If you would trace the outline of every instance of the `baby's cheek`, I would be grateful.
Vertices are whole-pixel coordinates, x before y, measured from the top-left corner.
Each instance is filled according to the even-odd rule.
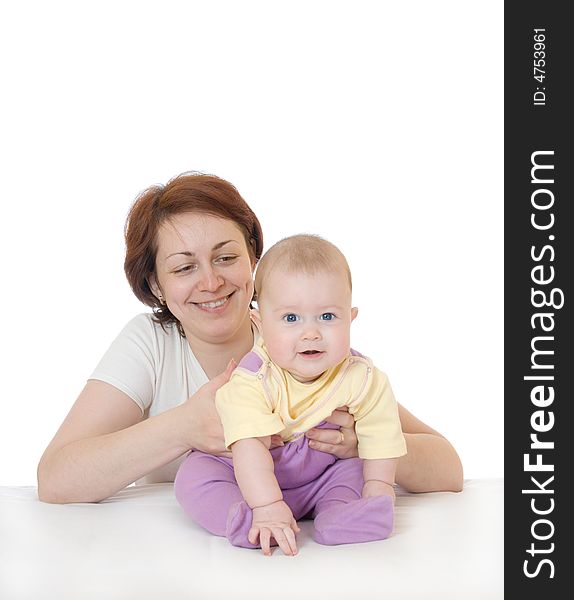
[[[285,349],[284,345],[280,343],[273,342],[266,344],[269,355],[272,361],[281,367],[288,366],[284,363],[288,362],[288,353]]]
[[[339,361],[342,360],[348,356],[350,352],[350,337],[347,333],[342,333],[335,337],[337,338],[334,341],[333,345]]]

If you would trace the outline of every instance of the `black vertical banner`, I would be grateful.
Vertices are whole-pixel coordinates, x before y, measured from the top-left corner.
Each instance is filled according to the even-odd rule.
[[[572,563],[574,492],[567,491],[574,481],[574,429],[570,408],[574,401],[572,381],[574,377],[574,334],[571,319],[574,296],[572,282],[574,275],[574,223],[572,216],[574,169],[574,31],[566,12],[569,2],[545,0],[505,2],[505,185],[505,597],[558,599],[568,597],[574,576]]]

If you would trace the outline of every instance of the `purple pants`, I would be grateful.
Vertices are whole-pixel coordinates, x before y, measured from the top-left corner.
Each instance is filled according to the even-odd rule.
[[[338,460],[333,455],[310,449],[306,438],[302,437],[295,441],[271,450],[277,479],[283,493],[284,500],[289,506],[296,520],[308,517],[314,518],[314,538],[318,543],[330,545],[371,541],[384,539],[389,536],[393,526],[393,506],[391,498],[387,496],[361,498],[363,482],[362,460],[357,458]],[[233,545],[250,548],[260,547],[249,543],[248,536],[252,521],[252,511],[244,500],[235,478],[232,459],[192,451],[181,465],[175,479],[175,496],[189,517],[215,535],[227,537]]]

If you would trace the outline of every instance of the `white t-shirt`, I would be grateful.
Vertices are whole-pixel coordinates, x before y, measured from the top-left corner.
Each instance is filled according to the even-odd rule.
[[[181,337],[176,325],[165,325],[165,331],[159,323],[154,322],[150,313],[142,313],[131,320],[112,343],[89,378],[107,382],[126,394],[138,405],[146,417],[156,415],[183,403],[201,386],[207,382],[208,378],[192,351],[187,340]],[[173,481],[178,466],[183,457],[151,473],[137,483],[151,483]]]

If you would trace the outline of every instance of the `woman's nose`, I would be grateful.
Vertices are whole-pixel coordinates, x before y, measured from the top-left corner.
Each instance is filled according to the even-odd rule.
[[[199,285],[201,291],[207,291],[212,292],[216,291],[222,286],[224,282],[223,277],[217,274],[211,265],[206,267],[202,268],[201,279]]]

